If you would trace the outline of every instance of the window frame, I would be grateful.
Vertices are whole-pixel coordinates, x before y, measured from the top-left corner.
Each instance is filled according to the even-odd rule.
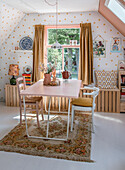
[[[124,11],[122,10],[125,10],[124,4],[125,3],[120,0],[114,0],[112,4],[111,0],[107,0],[105,1],[105,5],[115,16],[116,14],[116,18],[117,16],[124,24],[125,22],[125,20],[123,16],[124,16]],[[111,6],[111,5],[115,5],[116,6]]]
[[[79,28],[80,30],[80,25],[58,25],[56,28],[56,25],[47,25],[49,26],[45,26],[45,53],[44,64],[47,65],[47,49],[52,47],[50,46],[52,45],[48,45],[48,29],[57,29],[55,28],[62,29],[66,29]],[[62,70],[64,70],[64,48],[79,48],[80,50],[80,44],[76,45],[72,45],[68,44],[70,45],[62,45]]]

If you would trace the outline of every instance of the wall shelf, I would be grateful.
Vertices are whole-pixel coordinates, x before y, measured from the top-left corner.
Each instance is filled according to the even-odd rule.
[[[23,52],[28,53],[32,53],[34,51],[32,50],[11,50],[11,52],[16,53],[25,53]]]

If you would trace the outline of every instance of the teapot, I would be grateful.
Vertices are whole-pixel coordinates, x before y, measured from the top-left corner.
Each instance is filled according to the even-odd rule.
[[[63,79],[68,79],[71,74],[69,73],[71,72],[69,72],[65,70],[65,71],[62,72],[62,75]]]

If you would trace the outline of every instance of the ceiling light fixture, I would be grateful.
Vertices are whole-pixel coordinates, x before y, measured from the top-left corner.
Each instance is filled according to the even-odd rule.
[[[57,39],[58,39],[58,27],[57,29],[58,21],[58,0],[56,0],[56,3],[55,4],[51,4],[46,0],[45,1],[46,3],[51,6],[56,6],[56,42],[53,44],[52,44],[51,48],[54,49],[62,49],[62,47],[60,43],[59,43]]]

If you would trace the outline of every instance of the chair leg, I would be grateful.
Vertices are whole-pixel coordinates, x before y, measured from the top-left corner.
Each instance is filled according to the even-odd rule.
[[[74,109],[72,105],[71,119],[71,133],[73,131],[73,127],[74,115]]]
[[[41,112],[42,120],[44,120],[43,109],[43,100],[42,98],[41,105]]]
[[[58,96],[58,101],[59,113],[60,111],[60,100]]]
[[[39,105],[38,107],[38,102],[36,102],[36,112],[37,116],[36,114],[37,118],[37,126],[40,127],[39,120],[39,107],[38,109]]]
[[[22,125],[22,105],[20,103],[20,125]]]
[[[94,133],[94,108],[92,108],[92,133]]]

